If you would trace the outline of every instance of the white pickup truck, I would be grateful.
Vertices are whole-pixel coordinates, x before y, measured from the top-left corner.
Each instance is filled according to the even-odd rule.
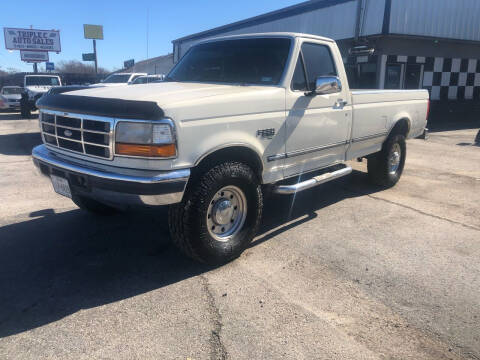
[[[262,188],[268,187],[278,194],[293,194],[348,174],[352,171],[345,161],[360,158],[368,158],[368,175],[373,182],[386,187],[395,185],[403,171],[406,154],[406,139],[421,135],[425,128],[430,94],[424,90],[350,90],[339,50],[333,40],[312,35],[292,33],[266,33],[213,39],[193,46],[166,77],[165,82],[124,87],[92,88],[43,96],[38,102],[44,144],[33,149],[33,160],[43,174],[51,178],[55,191],[71,198],[81,209],[103,214],[119,207],[169,205],[169,225],[174,243],[187,255],[202,262],[220,264],[238,257],[255,236],[261,220],[263,201]]]
[[[51,89],[62,85],[61,79],[58,75],[40,74],[28,74],[24,76],[24,80],[23,91],[20,102],[20,108],[22,117],[27,118],[31,117],[31,111],[37,110],[35,104],[38,99]]]
[[[130,84],[138,78],[140,77],[147,76],[147,73],[115,73],[108,76],[103,80],[99,83],[92,84],[91,87],[109,87],[120,86]]]

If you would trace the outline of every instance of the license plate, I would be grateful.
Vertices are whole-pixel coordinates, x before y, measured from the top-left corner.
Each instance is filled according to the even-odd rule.
[[[72,197],[70,187],[68,181],[64,178],[58,176],[52,175],[51,174],[51,179],[54,190],[59,194],[67,197],[70,198]]]

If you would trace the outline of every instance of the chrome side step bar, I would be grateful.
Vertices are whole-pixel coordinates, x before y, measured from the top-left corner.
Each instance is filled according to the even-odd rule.
[[[333,172],[327,173],[317,176],[305,181],[290,185],[279,185],[274,188],[274,192],[278,194],[285,194],[283,195],[293,194],[319,185],[339,178],[348,175],[352,172],[352,167],[346,167],[339,170]]]

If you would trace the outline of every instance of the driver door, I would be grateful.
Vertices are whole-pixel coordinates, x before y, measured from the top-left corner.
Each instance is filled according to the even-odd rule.
[[[351,129],[352,117],[351,105],[344,100],[350,100],[348,86],[343,86],[340,92],[326,95],[311,95],[305,94],[315,88],[317,76],[338,76],[332,52],[328,45],[308,41],[301,44],[301,48],[296,65],[290,88],[286,92],[286,108],[287,112],[286,127],[286,153],[284,175],[289,177],[324,167],[345,160],[345,154]]]

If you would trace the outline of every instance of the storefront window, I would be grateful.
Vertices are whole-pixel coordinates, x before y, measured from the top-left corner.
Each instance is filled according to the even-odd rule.
[[[404,86],[405,89],[416,89],[420,88],[420,82],[422,65],[418,64],[408,64],[406,67],[405,79]]]
[[[401,84],[401,64],[387,64],[386,72],[385,85],[385,89],[399,89]]]

